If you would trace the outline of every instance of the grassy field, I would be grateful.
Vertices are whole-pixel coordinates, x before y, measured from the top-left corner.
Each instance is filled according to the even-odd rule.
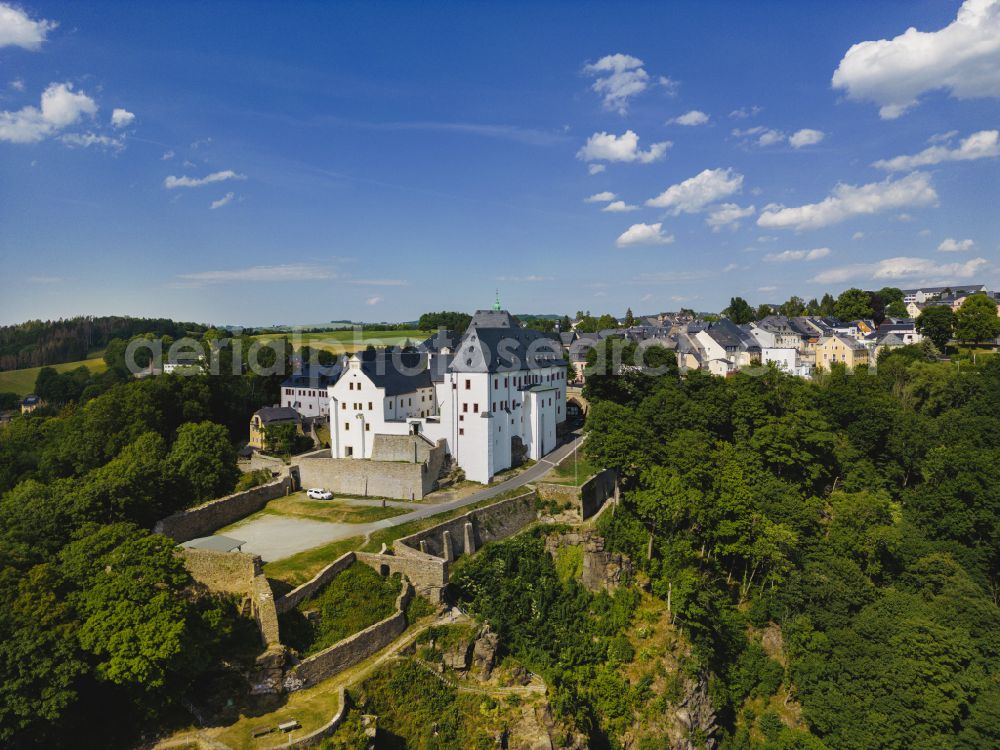
[[[373,331],[356,332],[351,329],[341,331],[328,331],[316,333],[275,333],[263,334],[253,337],[255,340],[266,341],[284,337],[288,338],[296,349],[304,345],[337,353],[347,353],[366,348],[370,344],[376,346],[399,346],[409,341],[415,344],[429,337],[433,332],[414,330]]]
[[[32,392],[41,367],[7,371],[0,371],[0,392],[13,392],[24,397]],[[102,357],[95,357],[90,359],[80,361],[51,365],[56,371],[60,373],[75,369],[82,365],[87,367],[94,373],[104,372],[107,367]]]
[[[265,564],[263,569],[264,573],[268,578],[278,580],[286,583],[293,587],[297,586],[309,580],[325,567],[345,553],[359,548],[364,542],[364,537],[362,535],[339,540],[307,550],[287,558]]]
[[[406,508],[352,505],[334,500],[325,501],[309,499],[305,492],[301,491],[270,501],[260,513],[299,517],[315,520],[339,523],[367,523],[389,518],[409,512]]]
[[[282,643],[294,647],[302,656],[313,655],[395,613],[395,602],[401,589],[401,580],[398,574],[385,578],[366,564],[355,561],[312,597],[303,601],[293,610],[279,616]],[[318,615],[308,619],[305,614],[311,611]]]
[[[546,477],[544,481],[556,484],[575,486],[581,485],[589,478],[599,470],[594,466],[578,451],[574,468],[574,461],[572,453]]]

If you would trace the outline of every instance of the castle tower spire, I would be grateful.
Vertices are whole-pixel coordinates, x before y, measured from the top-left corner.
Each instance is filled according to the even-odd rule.
[[[496,298],[495,303],[493,309],[498,312],[502,310],[499,295],[499,291],[497,288],[496,293]]]

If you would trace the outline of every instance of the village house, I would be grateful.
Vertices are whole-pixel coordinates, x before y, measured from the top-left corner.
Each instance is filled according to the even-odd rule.
[[[866,346],[852,337],[837,333],[823,337],[815,344],[816,366],[828,369],[835,362],[843,363],[850,371],[860,365],[869,365],[869,351]]]
[[[268,448],[265,430],[269,427],[282,424],[294,424],[297,428],[301,423],[301,416],[295,409],[285,406],[262,407],[251,416],[249,434],[249,448],[265,452]]]
[[[325,418],[329,416],[329,401],[328,387],[337,381],[343,369],[342,362],[326,367],[304,368],[295,373],[281,384],[281,406],[294,409],[304,418]]]

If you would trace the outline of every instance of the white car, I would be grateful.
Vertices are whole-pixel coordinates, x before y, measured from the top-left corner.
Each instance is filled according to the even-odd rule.
[[[312,488],[307,490],[307,496],[312,499],[321,500],[329,500],[333,498],[333,494],[325,489],[319,488]]]

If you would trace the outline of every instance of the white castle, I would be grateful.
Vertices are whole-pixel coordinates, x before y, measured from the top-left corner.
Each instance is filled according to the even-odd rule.
[[[519,458],[539,459],[556,447],[557,425],[565,421],[567,369],[558,337],[521,327],[498,303],[493,310],[478,311],[461,338],[443,329],[412,351],[393,349],[370,349],[351,356],[338,380],[328,387],[331,453],[334,458],[371,458],[375,435],[421,435],[433,443],[444,440],[447,451],[469,479],[486,484],[497,473],[514,465]]]

